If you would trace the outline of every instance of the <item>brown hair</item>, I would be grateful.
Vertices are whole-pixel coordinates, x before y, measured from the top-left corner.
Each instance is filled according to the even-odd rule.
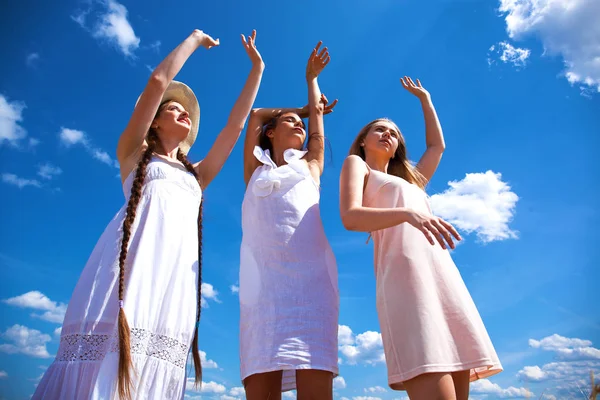
[[[123,307],[124,293],[125,265],[131,233],[131,228],[134,222],[138,205],[141,197],[143,185],[145,179],[147,166],[160,144],[156,131],[150,127],[146,140],[148,146],[142,155],[137,167],[135,177],[132,184],[131,193],[127,205],[125,218],[123,222],[123,232],[119,260],[119,280],[118,293],[119,303],[118,326],[119,348],[118,375],[118,390],[119,398],[130,399],[132,387],[132,365],[130,339],[130,330]],[[200,319],[201,307],[202,246],[202,220],[203,202],[201,198],[198,217],[198,279],[196,325],[192,345],[192,355],[194,363],[196,385],[201,382],[202,372],[201,362],[198,347],[198,323]],[[178,149],[177,158],[185,167],[200,183],[199,177],[183,152]],[[169,101],[160,105],[157,113],[157,117]]]
[[[372,127],[378,123],[385,122],[392,124],[399,134],[398,147],[394,155],[389,161],[387,173],[393,175],[400,177],[411,183],[415,184],[422,189],[425,188],[427,181],[423,175],[409,161],[404,138],[399,129],[394,122],[386,118],[380,118],[370,122],[361,129],[353,143],[349,151],[349,155],[357,155],[364,160],[366,159],[364,148],[362,144]]]

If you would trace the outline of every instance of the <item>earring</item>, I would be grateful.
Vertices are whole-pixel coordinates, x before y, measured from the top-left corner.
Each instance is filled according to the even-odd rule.
[[[360,143],[360,146],[363,147],[364,147],[364,142]]]

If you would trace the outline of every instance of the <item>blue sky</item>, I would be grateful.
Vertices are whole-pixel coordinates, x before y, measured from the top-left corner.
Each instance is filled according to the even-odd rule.
[[[201,160],[224,123],[251,67],[238,36],[257,28],[257,45],[267,66],[255,106],[302,106],[307,98],[304,77],[305,62],[313,46],[321,39],[330,49],[332,61],[320,78],[321,88],[330,99],[339,98],[339,104],[325,123],[333,154],[322,179],[322,219],[338,261],[340,294],[340,377],[335,382],[336,399],[404,399],[406,393],[388,390],[375,304],[372,244],[366,245],[366,235],[344,231],[338,212],[338,180],[341,164],[359,128],[374,118],[388,116],[396,121],[406,137],[410,154],[416,159],[424,149],[424,127],[418,100],[402,89],[398,79],[405,74],[419,79],[431,93],[444,130],[448,150],[428,189],[435,211],[456,225],[466,239],[452,254],[478,307],[506,371],[472,386],[472,399],[525,398],[582,398],[578,385],[585,391],[590,369],[600,374],[600,317],[598,310],[596,226],[600,221],[598,210],[598,162],[594,161],[600,125],[600,28],[593,18],[600,12],[600,3],[593,0],[372,1],[286,2],[102,2],[13,2],[0,16],[3,61],[0,65],[0,168],[2,200],[0,234],[0,399],[29,399],[41,374],[57,352],[62,316],[80,273],[98,237],[124,201],[115,163],[115,144],[152,69],[196,27],[222,40],[219,48],[194,53],[177,78],[193,88],[201,104],[200,132],[189,158]],[[241,399],[238,354],[238,275],[241,201],[244,194],[241,145],[237,146],[223,170],[205,193],[204,276],[206,297],[200,332],[201,348],[206,354],[204,392],[188,391],[187,398]]]

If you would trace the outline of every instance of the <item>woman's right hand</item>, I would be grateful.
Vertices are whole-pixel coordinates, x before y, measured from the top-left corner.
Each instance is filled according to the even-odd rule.
[[[334,107],[337,105],[338,101],[337,99],[330,103],[329,102],[325,95],[322,92],[320,101],[324,106],[323,114],[326,115],[332,112],[333,112]],[[307,118],[309,114],[309,106],[308,104],[303,107],[300,110],[299,116],[302,118]]]
[[[407,210],[407,222],[421,231],[432,245],[435,245],[434,236],[444,250],[447,248],[446,241],[452,250],[456,247],[452,238],[453,237],[460,241],[462,239],[454,227],[449,223],[438,217],[412,210]]]
[[[196,37],[199,43],[199,45],[204,47],[207,49],[217,46],[220,44],[219,39],[214,39],[209,35],[198,29],[195,29],[192,34],[192,35]]]

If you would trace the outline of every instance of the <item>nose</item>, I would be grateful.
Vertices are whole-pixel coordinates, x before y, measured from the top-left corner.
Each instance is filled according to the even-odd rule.
[[[182,113],[181,111],[180,118],[185,118],[189,117],[189,113],[187,111],[183,111]]]
[[[390,130],[386,130],[383,132],[383,136],[389,138],[391,137],[391,133]]]

